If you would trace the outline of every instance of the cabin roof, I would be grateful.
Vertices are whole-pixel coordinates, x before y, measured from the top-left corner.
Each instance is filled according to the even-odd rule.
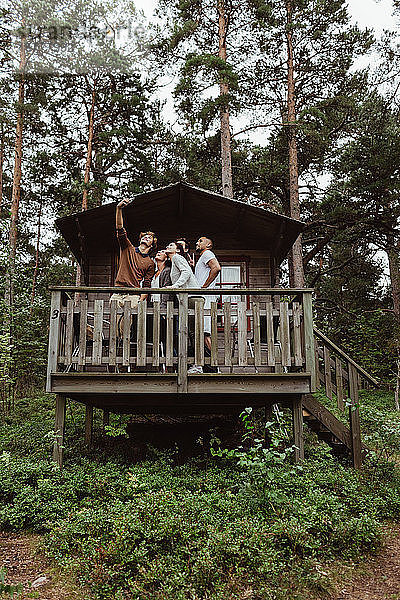
[[[225,250],[266,250],[281,263],[304,227],[304,223],[264,209],[222,196],[221,195],[180,182],[136,195],[133,203],[124,209],[124,224],[133,243],[135,243],[141,231],[154,230],[159,240],[159,247],[181,235],[194,242],[203,234],[214,240],[216,252],[221,248]],[[93,209],[57,219],[56,224],[75,257],[81,262],[82,255],[90,256],[111,252],[117,248],[115,232],[115,213],[116,201]]]

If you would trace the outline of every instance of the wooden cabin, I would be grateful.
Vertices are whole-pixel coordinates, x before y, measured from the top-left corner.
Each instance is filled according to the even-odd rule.
[[[320,371],[324,382],[329,379],[331,387],[343,399],[345,386],[355,385],[351,373],[344,379],[343,357],[339,348],[316,342],[312,313],[312,289],[283,289],[279,287],[279,267],[303,228],[303,223],[272,212],[182,183],[140,194],[124,211],[124,225],[133,244],[137,243],[139,232],[151,229],[156,232],[160,248],[183,234],[193,246],[199,237],[205,235],[214,240],[214,250],[222,267],[215,291],[199,290],[199,294],[218,294],[218,300],[206,311],[202,297],[196,299],[194,309],[188,309],[188,296],[193,290],[176,290],[176,303],[169,302],[167,308],[141,303],[134,309],[127,302],[122,309],[109,300],[112,293],[124,289],[113,287],[118,265],[119,251],[115,233],[115,203],[65,217],[57,220],[57,226],[80,265],[84,284],[80,287],[56,287],[52,289],[47,390],[57,395],[55,460],[61,465],[66,396],[87,406],[86,435],[90,441],[93,408],[103,409],[106,421],[109,413],[190,415],[216,413],[238,414],[246,406],[269,408],[277,402],[292,408],[297,460],[303,457],[303,417],[317,412],[310,395],[319,384]],[[211,357],[204,352],[204,314],[211,316],[212,340]],[[188,374],[190,364],[217,366],[218,373]],[[337,423],[333,428],[331,416],[324,415],[328,428],[336,440],[346,437]],[[195,337],[192,344],[188,338],[188,319],[194,320]],[[354,437],[347,435],[345,443],[354,450]],[[340,358],[332,367],[331,350]],[[318,422],[324,418],[319,407]],[[304,408],[307,397],[309,401],[308,412]]]

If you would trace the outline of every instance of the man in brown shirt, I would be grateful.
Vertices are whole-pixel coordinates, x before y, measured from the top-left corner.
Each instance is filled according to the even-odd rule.
[[[151,281],[154,275],[155,267],[153,260],[148,255],[151,249],[157,245],[157,239],[154,233],[149,231],[141,233],[139,239],[139,246],[135,247],[128,238],[123,222],[122,209],[128,205],[130,201],[125,199],[118,203],[116,210],[116,223],[117,237],[120,247],[120,255],[119,266],[115,282],[115,287],[151,287]],[[148,295],[112,294],[111,300],[116,299],[122,307],[125,300],[129,300],[132,307],[136,306],[138,302],[146,299]]]

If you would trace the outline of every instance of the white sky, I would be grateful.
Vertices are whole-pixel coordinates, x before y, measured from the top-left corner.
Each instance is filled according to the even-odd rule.
[[[392,30],[395,26],[395,21],[392,15],[393,4],[391,0],[347,0],[350,11],[354,21],[362,28],[368,27],[375,29],[377,36],[386,28]],[[156,5],[156,0],[136,0],[135,4],[137,8],[143,10],[148,18],[151,16]]]
[[[378,40],[385,29],[394,29],[399,26],[393,15],[393,4],[392,0],[347,0],[350,14],[353,20],[361,29],[368,28],[373,29]],[[173,123],[176,119],[172,98],[172,92],[173,86],[171,81],[168,77],[165,82],[166,86],[158,90],[157,96],[166,101],[164,108],[164,115],[168,121]],[[151,20],[153,12],[157,4],[157,0],[135,0],[136,9],[142,10],[148,19]],[[361,57],[356,64],[357,68],[367,67],[374,63],[374,58],[370,56],[366,57]],[[254,143],[263,144],[263,132],[256,131],[251,134],[251,138]],[[242,129],[241,124],[232,119],[230,120],[234,130]]]

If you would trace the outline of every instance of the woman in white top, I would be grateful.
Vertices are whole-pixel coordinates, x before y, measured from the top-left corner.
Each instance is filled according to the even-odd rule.
[[[170,275],[172,283],[171,287],[178,288],[199,288],[200,286],[185,256],[183,245],[178,242],[172,242],[166,247],[166,252],[172,263]]]
[[[172,283],[172,288],[198,289],[200,286],[188,262],[184,256],[184,249],[182,244],[174,242],[172,242],[166,247],[166,252],[172,263],[170,275]],[[191,348],[189,354],[194,354],[194,345],[193,341],[194,335],[194,316],[190,315],[188,321],[188,335]],[[197,373],[202,373],[203,371],[202,367],[194,365],[188,369],[188,374]],[[194,309],[194,298],[189,297],[189,308]]]

